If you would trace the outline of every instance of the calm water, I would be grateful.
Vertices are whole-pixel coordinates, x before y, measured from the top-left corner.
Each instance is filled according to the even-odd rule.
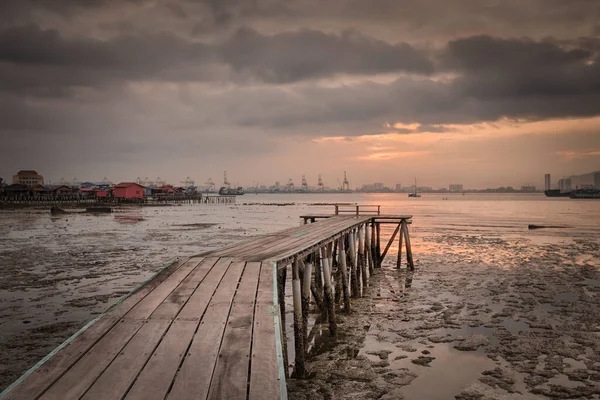
[[[383,214],[409,214],[414,216],[414,224],[410,227],[416,256],[429,252],[443,253],[445,249],[432,247],[431,242],[422,239],[435,235],[482,235],[507,239],[523,238],[535,244],[562,243],[579,239],[600,237],[600,201],[547,198],[541,194],[523,195],[469,194],[463,195],[424,195],[420,198],[408,198],[406,194],[301,194],[255,195],[249,194],[238,198],[236,206],[204,205],[121,209],[110,215],[70,215],[51,217],[48,210],[0,211],[0,360],[0,371],[3,377],[0,388],[7,384],[86,322],[112,305],[119,297],[145,280],[169,260],[221,247],[254,235],[267,233],[298,225],[300,215],[331,213],[334,207],[310,205],[314,203],[346,202],[381,205]],[[527,224],[566,226],[562,229],[528,230]],[[599,260],[590,260],[582,253],[582,261],[597,266]],[[263,205],[259,203],[295,203],[287,206]],[[383,228],[384,235],[391,230],[392,226]]]

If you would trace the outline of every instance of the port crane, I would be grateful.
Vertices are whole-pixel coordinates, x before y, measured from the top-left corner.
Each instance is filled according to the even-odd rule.
[[[301,186],[303,191],[308,191],[308,184],[304,174],[302,176],[302,182]]]
[[[292,178],[289,178],[288,182],[286,186],[288,192],[290,192],[294,191],[294,184]]]
[[[189,176],[187,177],[186,177],[185,181],[179,181],[187,188],[194,187],[195,183],[194,179],[193,181]]]
[[[215,186],[215,184],[213,180],[209,177],[207,181],[205,184],[207,187],[207,192],[214,192]]]
[[[344,171],[344,178],[342,188],[343,191],[349,191],[350,189],[349,184],[349,180],[348,182],[346,171]]]
[[[324,186],[321,175],[320,173],[318,176],[318,185],[317,187],[319,191],[324,191]]]
[[[228,180],[227,175],[227,171],[224,171],[224,174],[223,185],[228,188],[231,186],[230,182]]]

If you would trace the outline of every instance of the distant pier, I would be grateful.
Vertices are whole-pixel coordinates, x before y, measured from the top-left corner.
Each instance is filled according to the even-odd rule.
[[[151,205],[178,204],[236,204],[236,196],[232,195],[217,195],[197,194],[195,195],[175,195],[155,197],[129,198],[99,197],[89,197],[74,195],[36,196],[0,196],[0,206],[5,205],[58,205],[75,205],[79,204],[86,205],[109,205],[128,204]]]
[[[287,357],[285,330],[285,282],[290,276],[293,295],[295,377],[302,379],[307,375],[307,334],[309,305],[313,300],[326,319],[331,337],[337,334],[335,312],[350,313],[353,298],[362,297],[376,268],[380,268],[382,260],[399,233],[399,248],[405,247],[407,269],[414,269],[408,226],[413,218],[408,215],[381,215],[379,206],[337,206],[334,215],[302,215],[305,224],[245,241],[173,263],[131,293],[106,313],[88,324],[3,392],[1,399],[286,399]],[[395,224],[396,228],[382,252],[381,224]],[[397,268],[402,264],[399,250]]]

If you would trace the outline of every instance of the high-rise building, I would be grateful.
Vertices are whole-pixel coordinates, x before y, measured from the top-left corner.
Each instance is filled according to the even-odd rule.
[[[449,190],[452,192],[462,192],[463,190],[463,184],[450,184],[449,186]]]
[[[545,190],[551,190],[551,175],[549,174],[545,174]]]
[[[561,192],[568,192],[572,190],[571,182],[571,178],[563,178],[558,181],[559,188]]]
[[[384,184],[381,182],[378,182],[374,183],[374,189],[377,190],[383,190],[384,188]]]
[[[395,191],[397,192],[401,192],[402,188],[402,185],[400,184],[396,184],[395,187]]]

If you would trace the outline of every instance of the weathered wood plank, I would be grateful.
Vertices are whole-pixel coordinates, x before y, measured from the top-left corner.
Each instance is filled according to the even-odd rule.
[[[232,262],[228,268],[208,307],[186,355],[183,363],[175,378],[172,390],[169,394],[168,399],[206,399],[215,366],[220,345],[236,288],[244,268],[246,262]]]
[[[215,291],[231,262],[230,258],[221,258],[214,266],[206,276],[199,287],[189,299],[177,318],[167,332],[164,338],[142,371],[128,394],[127,399],[164,399],[186,352],[192,340],[200,320],[206,309]]]
[[[46,400],[58,400],[79,399],[90,387],[119,353],[127,343],[140,328],[144,323],[141,321],[121,321],[112,329],[89,351],[58,380],[55,384],[51,386],[47,392],[42,395],[41,399]]]
[[[188,301],[177,316],[177,320],[192,320],[199,321],[204,313],[215,292],[231,263],[231,258],[220,258],[207,276],[206,276],[200,289],[195,291],[190,297]]]
[[[198,325],[198,321],[185,321],[175,320],[154,352],[127,394],[125,400],[160,400],[164,399],[174,377]]]
[[[116,306],[112,308],[99,320],[84,331],[60,351],[32,373],[6,395],[5,399],[36,399],[42,394],[74,364],[112,328],[121,318],[176,270],[182,266],[185,261],[177,261],[158,273],[154,278],[133,292]]]
[[[280,333],[275,331],[274,317],[277,313],[277,309],[273,302],[274,285],[273,280],[273,266],[268,263],[262,263],[256,302],[255,311],[250,378],[249,400],[274,399],[280,398],[280,387],[277,354],[275,335]]]
[[[358,219],[354,217],[338,217],[334,219],[321,221],[325,223],[332,222],[321,230],[317,230],[294,240],[292,239],[279,243],[273,243],[263,251],[258,250],[251,256],[247,254],[246,259],[250,261],[276,260],[288,257],[294,254],[316,245],[321,242],[326,241],[332,237],[338,235],[340,231],[350,228],[361,223],[362,219]],[[339,221],[335,221],[339,218]]]
[[[203,260],[185,279],[160,305],[150,316],[151,319],[164,319],[173,318],[185,304],[218,260],[216,257],[211,257]]]
[[[170,324],[170,321],[164,320],[150,320],[143,324],[134,336],[96,381],[87,392],[82,400],[105,399],[119,399],[124,396],[156,347]]]
[[[196,267],[202,260],[202,258],[192,258],[187,261],[180,268],[175,271],[161,284],[127,313],[126,319],[147,319],[168,296]]]
[[[238,288],[234,298],[218,357],[218,359],[210,386],[208,398],[217,400],[222,399],[234,399],[245,400],[248,386],[248,372],[250,365],[250,356],[254,315],[254,307],[260,272],[261,263],[247,263]]]

